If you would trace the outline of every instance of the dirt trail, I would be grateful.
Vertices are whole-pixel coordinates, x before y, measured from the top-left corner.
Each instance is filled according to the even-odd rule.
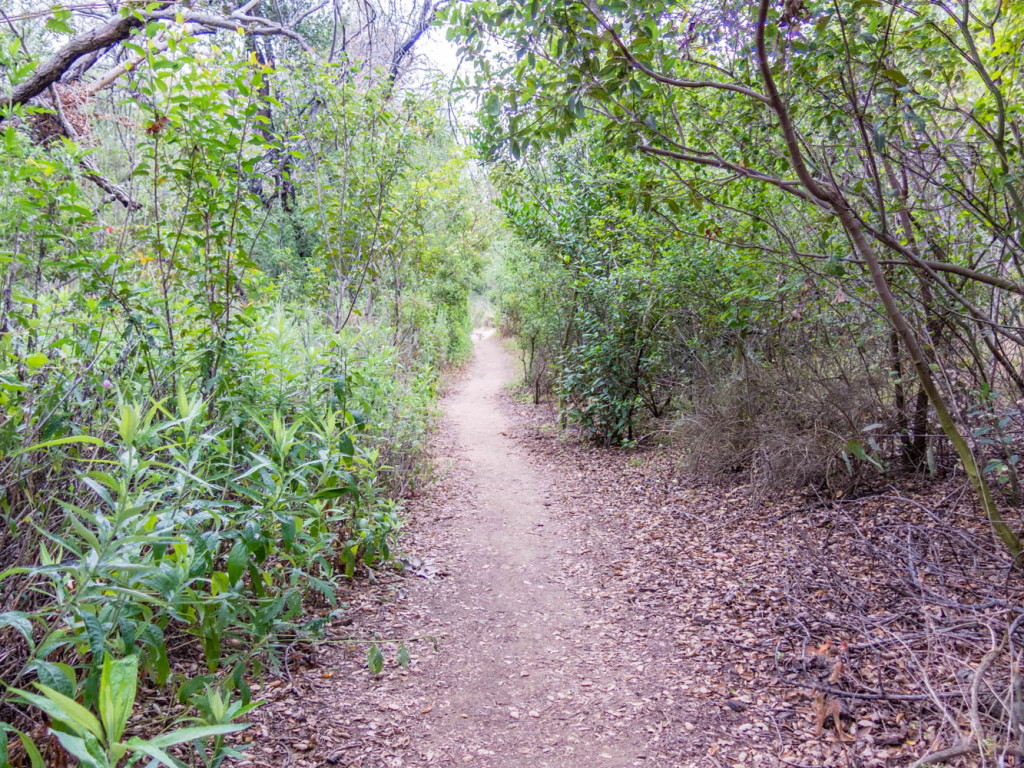
[[[642,751],[630,734],[595,725],[594,715],[629,702],[628,680],[636,670],[606,665],[608,646],[615,643],[593,612],[565,583],[563,547],[569,536],[558,516],[551,513],[554,482],[529,461],[507,432],[506,416],[499,404],[506,384],[513,376],[509,355],[494,335],[478,332],[475,355],[463,381],[444,402],[463,470],[474,491],[473,504],[462,513],[451,540],[463,561],[450,576],[442,600],[450,639],[441,647],[445,660],[435,685],[441,692],[424,746],[429,759],[484,760],[492,766],[626,766],[638,764]],[[600,698],[599,712],[590,711]]]
[[[477,333],[474,359],[444,399],[445,414],[432,445],[438,479],[408,505],[408,528],[401,542],[409,568],[349,583],[345,603],[317,655],[296,647],[285,679],[269,683],[244,739],[254,743],[239,768],[450,768],[467,764],[498,768],[596,768],[627,765],[656,768],[765,768],[785,765],[890,768],[908,765],[924,751],[946,746],[937,723],[875,695],[850,700],[841,736],[833,723],[817,729],[808,683],[869,689],[882,674],[871,649],[848,659],[849,646],[829,638],[858,640],[860,630],[841,629],[828,567],[840,563],[847,588],[855,580],[856,551],[839,550],[830,535],[837,518],[800,499],[764,501],[743,488],[695,487],[679,477],[673,451],[621,452],[561,438],[552,407],[517,404],[504,389],[515,377],[511,356],[492,335]],[[885,503],[861,512],[893,532],[920,520]],[[380,676],[366,670],[367,644],[373,639],[389,660]],[[913,693],[915,682],[889,662],[884,684]],[[858,598],[866,602],[896,591],[877,589],[872,572]],[[413,653],[407,670],[393,662],[401,639]],[[937,508],[952,494],[940,489],[931,505]]]
[[[650,499],[600,466],[536,450],[544,441],[504,390],[516,376],[510,354],[492,333],[475,332],[475,356],[443,401],[445,414],[432,448],[439,479],[409,505],[410,520],[401,544],[410,562],[405,575],[383,574],[375,586],[361,580],[350,585],[344,613],[315,658],[293,658],[287,683],[267,691],[246,738],[256,742],[240,765],[246,768],[425,768],[476,765],[492,768],[617,768],[623,766],[669,768],[703,764],[711,718],[710,688],[695,686],[691,661],[680,657],[671,627],[686,618],[675,600],[651,614],[643,607],[658,591],[626,581],[618,568],[639,554],[633,535],[622,532],[622,491],[645,507]],[[366,669],[366,640],[376,637],[389,660],[382,675],[374,676]],[[413,657],[407,671],[395,665],[395,640],[405,639]],[[595,494],[587,489],[596,477],[614,485]]]

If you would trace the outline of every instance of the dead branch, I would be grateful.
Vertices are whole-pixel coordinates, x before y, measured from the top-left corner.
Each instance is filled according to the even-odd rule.
[[[170,2],[162,2],[146,13],[112,17],[99,26],[73,38],[41,65],[25,80],[15,86],[9,94],[0,95],[0,109],[27,103],[65,76],[82,57],[90,56],[76,72],[78,77],[98,59],[102,52],[128,39],[134,32],[153,20],[196,25],[206,30],[223,30],[234,31],[242,27],[250,34],[258,36],[283,36],[293,40],[305,50],[310,51],[309,43],[290,26],[275,22],[263,17],[250,15],[248,11],[255,3],[251,0],[230,13],[224,15],[182,7]],[[92,93],[111,84],[126,68],[120,64],[101,78],[99,84],[91,89]],[[303,12],[296,20],[299,21],[328,5],[323,2]],[[0,122],[6,118],[0,114]]]
[[[920,768],[923,766],[942,763],[964,755],[969,754],[977,749],[976,745],[965,743],[934,752],[926,755],[913,764],[911,768]]]
[[[127,190],[105,178],[99,171],[90,158],[86,157],[79,160],[78,165],[83,171],[85,177],[110,195],[128,209],[133,211],[142,209],[142,205],[133,199]],[[69,121],[64,109],[59,93],[54,85],[50,85],[49,89],[53,103],[55,115],[64,134],[69,138],[76,141],[80,139],[80,134],[73,124]]]
[[[388,82],[393,85],[397,79],[402,61],[408,54],[433,22],[439,10],[447,4],[447,0],[442,0],[432,5],[430,0],[425,0],[421,10],[420,17],[409,36],[405,40],[395,51],[389,68]]]

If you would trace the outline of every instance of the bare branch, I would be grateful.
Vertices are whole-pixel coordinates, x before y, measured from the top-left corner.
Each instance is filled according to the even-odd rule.
[[[424,0],[420,18],[410,34],[395,52],[390,63],[388,80],[392,86],[395,82],[399,73],[401,63],[433,22],[438,11],[446,5],[449,0],[442,0],[432,5],[430,0]]]
[[[47,61],[39,66],[31,76],[15,86],[9,94],[0,96],[0,110],[22,104],[43,93],[48,87],[57,82],[72,65],[82,56],[126,40],[136,30],[144,26],[147,20],[145,16],[140,17],[131,14],[112,18],[100,26],[73,38]],[[158,4],[158,12],[168,7],[170,3],[165,2]],[[4,120],[4,115],[0,113],[0,121]]]
[[[78,78],[99,57],[99,53],[126,40],[136,31],[152,20],[190,23],[209,30],[225,30],[234,31],[241,27],[254,36],[277,35],[291,38],[307,51],[312,50],[307,41],[290,27],[259,16],[252,16],[247,13],[255,3],[251,0],[226,16],[177,6],[170,2],[160,2],[154,10],[138,15],[132,14],[112,17],[99,26],[73,38],[47,61],[39,66],[31,76],[14,87],[10,94],[0,95],[0,109],[22,104],[41,94],[51,85],[57,82],[85,55],[93,56],[77,73]],[[127,69],[123,63],[102,77],[99,83],[90,87],[90,95],[114,82]],[[297,19],[296,23],[328,5],[325,1],[303,12]],[[167,47],[166,37],[162,37],[158,51]],[[0,122],[5,117],[0,113]]]
[[[128,191],[107,179],[101,174],[90,158],[85,157],[79,160],[78,165],[84,171],[84,176],[110,195],[130,211],[140,210],[143,206],[131,197]],[[49,89],[52,98],[57,119],[64,134],[69,138],[77,141],[80,137],[77,130],[68,119],[63,107],[59,94],[55,86],[51,85]]]
[[[299,34],[290,28],[262,17],[252,16],[236,12],[228,16],[224,16],[180,8],[157,11],[151,14],[150,18],[173,21],[179,18],[209,28],[235,31],[241,26],[251,35],[278,35],[287,37],[295,41],[306,51],[312,50],[309,43]],[[317,11],[326,4],[317,7]]]

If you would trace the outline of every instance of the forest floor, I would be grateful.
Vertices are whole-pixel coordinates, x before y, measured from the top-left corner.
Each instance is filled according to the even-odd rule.
[[[841,733],[831,720],[816,734],[816,715],[833,700],[820,696],[815,706],[808,680],[833,688],[866,679],[904,690],[919,690],[912,663],[885,657],[879,640],[867,659],[850,657],[827,580],[813,557],[822,553],[820,534],[804,537],[791,531],[819,528],[801,500],[764,502],[741,490],[686,487],[678,477],[670,451],[629,452],[600,449],[560,438],[550,409],[517,402],[508,385],[515,377],[512,357],[497,337],[478,332],[475,357],[444,399],[444,418],[433,445],[437,479],[411,504],[403,548],[408,568],[351,586],[346,616],[316,653],[292,653],[287,676],[258,691],[266,700],[245,737],[251,743],[243,767],[340,766],[355,768],[404,768],[474,764],[496,768],[591,768],[603,766],[904,766],[927,750],[949,746],[953,738],[925,717],[915,702],[868,695],[842,702]],[[407,670],[394,663],[394,646],[382,645],[388,663],[376,677],[366,669],[366,639],[406,640],[412,659]],[[852,559],[846,566],[852,583],[877,578]],[[798,511],[802,526],[787,526]]]

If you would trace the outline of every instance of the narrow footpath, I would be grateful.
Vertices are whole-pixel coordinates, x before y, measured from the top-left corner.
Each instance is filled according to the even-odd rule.
[[[382,576],[378,586],[354,585],[344,626],[332,627],[331,637],[406,639],[413,660],[407,671],[396,666],[394,645],[381,644],[387,661],[383,674],[373,677],[365,668],[366,644],[337,640],[322,646],[315,660],[292,654],[289,682],[260,694],[267,697],[246,737],[254,742],[241,766],[344,766],[354,768],[396,768],[475,764],[499,768],[564,768],[684,765],[676,759],[667,762],[649,747],[665,737],[669,708],[673,719],[696,705],[673,698],[677,671],[664,652],[672,641],[650,642],[643,632],[630,637],[601,587],[605,575],[593,576],[592,562],[600,547],[568,526],[560,468],[541,466],[511,432],[508,385],[515,377],[514,362],[501,341],[490,330],[474,332],[475,356],[443,400],[444,420],[433,450],[439,478],[412,506],[410,526],[402,544],[412,563],[403,577]]]
[[[408,525],[401,542],[407,568],[355,580],[344,595],[346,603],[315,653],[298,645],[289,651],[283,675],[256,692],[264,701],[243,738],[251,744],[239,768],[424,768],[478,765],[490,768],[594,768],[628,766],[655,768],[850,765],[847,745],[834,732],[814,733],[808,693],[799,687],[772,687],[778,674],[803,663],[797,646],[784,657],[777,648],[786,566],[770,559],[794,543],[763,545],[789,536],[766,516],[734,511],[742,500],[716,490],[688,489],[676,478],[670,452],[649,451],[641,456],[561,441],[550,408],[516,403],[509,387],[516,377],[515,360],[491,332],[476,332],[474,357],[443,399],[444,417],[432,445],[436,479],[408,505]],[[382,673],[374,676],[365,666],[370,641],[376,641],[387,660]],[[866,766],[888,766],[891,753],[868,746]],[[408,669],[396,663],[400,641],[410,650]]]
[[[457,761],[486,758],[493,766],[634,766],[642,750],[634,731],[621,729],[605,713],[640,705],[629,692],[638,670],[610,663],[620,639],[565,583],[565,546],[569,537],[559,515],[552,513],[555,478],[542,474],[508,435],[508,423],[500,401],[513,373],[509,356],[495,335],[480,335],[466,378],[445,402],[465,477],[473,490],[473,501],[460,516],[452,536],[461,556],[435,609],[446,611],[450,639],[443,646],[443,675],[434,681],[437,696],[429,732],[421,748],[428,760]]]

